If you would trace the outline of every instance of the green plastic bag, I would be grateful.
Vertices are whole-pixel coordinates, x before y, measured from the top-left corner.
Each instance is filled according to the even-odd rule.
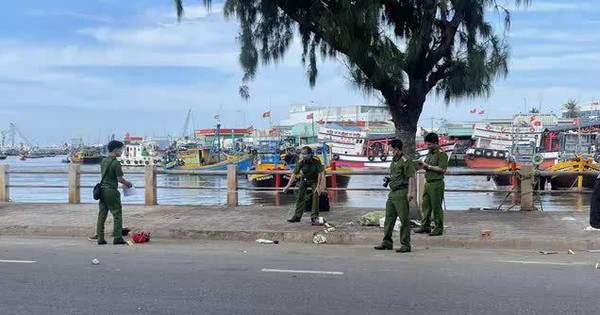
[[[380,219],[385,217],[385,211],[374,211],[366,214],[362,216],[359,220],[359,224],[363,226],[379,226]]]

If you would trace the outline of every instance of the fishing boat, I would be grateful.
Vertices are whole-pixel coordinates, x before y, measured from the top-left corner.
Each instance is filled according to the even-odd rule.
[[[247,178],[251,185],[255,187],[267,188],[278,187],[285,187],[288,183],[291,177],[292,172],[298,157],[295,150],[288,150],[284,145],[283,141],[276,139],[258,139],[256,147],[253,153],[254,157],[254,165],[251,170],[260,171],[288,171],[289,173],[277,175],[273,174],[250,174]]]
[[[185,170],[226,170],[229,165],[237,165],[239,170],[249,170],[252,165],[252,157],[248,154],[240,154],[236,155],[232,154],[218,153],[213,149],[190,143],[179,147],[175,152],[168,152],[165,156],[164,166],[166,169]]]
[[[163,166],[163,159],[158,142],[138,137],[133,137],[128,134],[126,134],[124,139],[125,145],[123,149],[123,153],[121,157],[117,158],[121,163],[122,166],[131,167],[143,167],[148,165],[153,166]]]
[[[2,153],[0,153],[0,160],[4,160],[7,159],[7,155],[6,155]]]
[[[353,168],[389,168],[391,163],[391,146],[389,146],[390,141],[395,138],[395,134],[371,134],[357,127],[343,127],[334,124],[321,128],[318,135],[319,141],[323,141],[332,147],[333,159],[346,166]],[[456,146],[456,141],[452,140],[447,137],[440,137],[440,146],[450,158]],[[424,143],[418,143],[415,159],[419,160],[423,160],[427,154],[428,150]]]
[[[581,189],[582,188],[593,189],[595,181],[597,177],[597,173],[590,173],[592,174],[578,175],[553,176],[549,179],[553,190],[561,190],[577,188]],[[549,171],[556,172],[596,172],[600,171],[598,164],[592,158],[582,155],[580,155],[575,158],[559,163],[549,168]]]
[[[522,169],[522,165],[516,165],[514,166],[507,166],[493,170],[496,174],[487,176],[488,181],[492,180],[497,187],[503,187],[516,185],[520,186],[520,177],[515,173]],[[534,186],[534,190],[543,190],[546,185],[547,179],[544,177],[537,176],[534,180],[535,185]]]
[[[97,149],[89,148],[83,148],[72,154],[69,158],[72,163],[81,164],[98,164],[102,161],[103,157]]]

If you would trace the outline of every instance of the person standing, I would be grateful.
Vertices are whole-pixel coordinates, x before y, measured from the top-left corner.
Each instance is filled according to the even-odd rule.
[[[122,155],[124,143],[113,140],[108,143],[107,147],[110,155],[101,161],[101,169],[102,179],[101,184],[102,190],[101,197],[99,201],[99,211],[96,230],[97,234],[97,241],[98,245],[103,245],[107,244],[105,237],[105,223],[109,210],[113,217],[114,222],[113,229],[113,235],[114,237],[113,244],[118,245],[126,243],[122,236],[122,205],[118,188],[118,182],[129,188],[133,187],[131,183],[123,177],[123,173],[120,162],[116,159]]]
[[[600,175],[598,175],[595,182],[593,191],[591,199],[590,212],[590,226],[597,229],[600,229]]]
[[[443,213],[442,204],[444,197],[444,188],[445,190],[444,175],[448,166],[448,156],[439,145],[439,138],[437,134],[433,133],[428,133],[424,139],[429,151],[424,161],[420,164],[426,172],[425,177],[426,181],[424,189],[422,209],[423,213],[422,225],[414,232],[421,234],[429,233],[430,236],[441,236],[443,233]],[[431,218],[432,214],[435,228],[432,232],[431,228]]]
[[[393,159],[390,166],[390,177],[387,177],[384,186],[389,186],[390,190],[386,204],[384,231],[384,236],[381,245],[373,247],[377,250],[393,250],[393,241],[392,236],[397,217],[399,217],[401,222],[400,235],[401,248],[395,251],[402,253],[411,252],[411,248],[410,235],[411,231],[409,219],[409,202],[413,200],[415,195],[414,191],[415,187],[415,168],[411,159],[402,151],[403,147],[402,141],[398,139],[393,139],[391,144],[393,155]]]
[[[301,149],[301,155],[300,159],[296,164],[294,171],[283,192],[286,193],[294,182],[298,179],[300,182],[297,195],[295,212],[293,217],[286,221],[293,223],[300,222],[305,206],[306,195],[308,188],[311,188],[312,194],[312,204],[311,221],[312,225],[321,225],[318,221],[319,213],[319,197],[321,193],[325,191],[325,176],[324,167],[321,161],[313,155],[313,151],[310,147],[306,146]]]

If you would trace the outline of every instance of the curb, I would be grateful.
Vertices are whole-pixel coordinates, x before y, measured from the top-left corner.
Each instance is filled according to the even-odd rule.
[[[345,231],[341,229],[327,234],[321,230],[317,231],[255,231],[172,229],[152,229],[152,238],[197,240],[212,241],[254,241],[260,238],[277,240],[283,243],[287,242],[294,243],[311,243],[315,234],[322,234],[327,240],[327,244],[346,245],[376,245],[381,243],[382,232],[358,231]],[[570,249],[579,251],[594,249],[600,249],[600,239],[546,236],[532,237],[527,238],[488,236],[488,237],[452,235],[446,235],[438,237],[432,237],[420,235],[412,235],[412,242],[414,248],[433,247],[495,249],[536,250],[559,250],[566,251]],[[93,228],[82,227],[40,226],[8,226],[0,228],[2,235],[12,236],[33,237],[39,236],[48,237],[86,237],[93,234]]]

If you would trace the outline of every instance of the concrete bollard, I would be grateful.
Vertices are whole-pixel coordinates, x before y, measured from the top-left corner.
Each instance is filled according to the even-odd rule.
[[[69,204],[80,204],[80,179],[81,169],[80,164],[73,163],[69,165],[69,170],[68,177],[69,175],[68,186],[68,196]]]
[[[521,206],[520,211],[534,211],[535,209],[533,191],[533,182],[535,169],[533,165],[523,165],[521,172],[520,170],[521,180]]]
[[[234,207],[238,206],[238,176],[237,171],[238,169],[237,165],[228,165],[227,170],[227,206]]]
[[[0,165],[0,202],[8,202],[10,201],[9,188],[9,177],[8,173],[9,167],[8,165]]]
[[[156,177],[155,167],[151,165],[146,165],[145,168],[145,205],[157,205],[157,182]]]

